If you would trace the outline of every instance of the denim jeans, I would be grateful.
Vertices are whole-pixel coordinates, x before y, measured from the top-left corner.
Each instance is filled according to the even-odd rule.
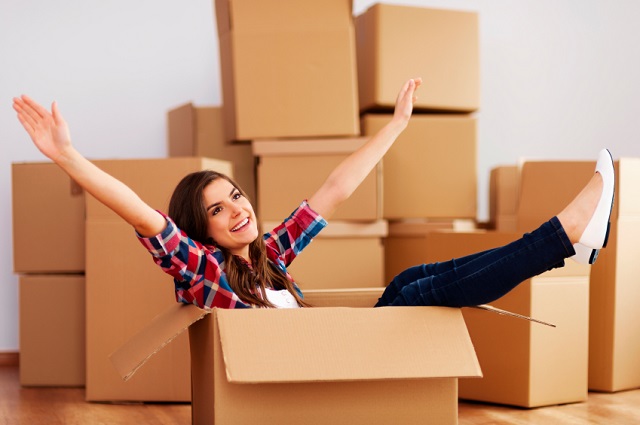
[[[534,231],[507,245],[445,262],[418,265],[407,269],[396,276],[384,291],[376,306],[441,306],[458,307],[471,306],[488,303],[501,297],[525,280],[552,269],[564,266],[564,259],[576,254],[573,246],[558,219],[554,217]]]

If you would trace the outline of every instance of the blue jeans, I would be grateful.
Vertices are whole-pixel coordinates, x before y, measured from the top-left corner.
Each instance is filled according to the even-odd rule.
[[[576,254],[573,246],[558,219],[554,217],[534,231],[507,245],[445,262],[418,265],[407,269],[396,276],[384,291],[376,306],[438,306],[461,307],[485,304],[500,298],[525,280],[552,269],[564,266],[564,259]]]

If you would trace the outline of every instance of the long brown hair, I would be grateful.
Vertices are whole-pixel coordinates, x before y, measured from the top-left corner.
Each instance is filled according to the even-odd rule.
[[[266,287],[278,290],[286,289],[293,295],[298,303],[303,306],[308,306],[297,292],[293,284],[268,258],[266,252],[266,245],[261,235],[249,244],[249,259],[251,263],[251,268],[241,257],[231,254],[228,249],[217,244],[208,233],[208,216],[205,209],[203,191],[211,183],[220,178],[227,180],[247,199],[246,193],[229,176],[210,170],[204,170],[189,174],[182,179],[176,187],[172,195],[169,206],[169,215],[180,229],[184,231],[190,238],[203,244],[215,245],[223,253],[225,261],[225,271],[230,286],[242,301],[253,306],[266,307],[274,307],[266,298]],[[259,225],[258,232],[262,233]]]

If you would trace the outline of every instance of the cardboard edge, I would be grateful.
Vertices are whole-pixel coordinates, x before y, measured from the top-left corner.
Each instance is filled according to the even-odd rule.
[[[192,305],[177,304],[164,311],[153,319],[150,324],[134,335],[123,345],[109,356],[111,363],[124,381],[128,381],[150,358],[161,350],[189,328],[194,323],[211,313],[211,309],[201,309]]]

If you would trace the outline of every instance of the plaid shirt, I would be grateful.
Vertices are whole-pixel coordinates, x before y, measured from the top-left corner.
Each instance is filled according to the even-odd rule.
[[[163,214],[167,221],[167,227],[158,235],[148,238],[138,235],[138,239],[152,255],[155,261],[163,270],[174,278],[177,301],[188,304],[194,304],[199,307],[246,308],[251,306],[241,301],[231,288],[226,276],[223,253],[213,245],[204,245],[191,239],[175,225],[171,218]],[[327,222],[310,208],[305,200],[293,213],[272,231],[263,235],[266,245],[267,257],[293,282],[297,291],[301,292],[287,271],[287,267],[325,226]]]

